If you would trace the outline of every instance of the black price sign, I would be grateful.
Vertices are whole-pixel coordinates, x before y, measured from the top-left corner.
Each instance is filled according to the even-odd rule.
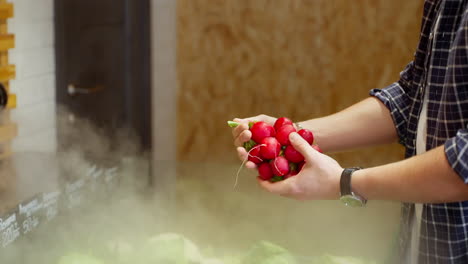
[[[7,247],[8,245],[12,243],[17,239],[18,239],[21,233],[20,232],[20,228],[17,221],[17,216],[16,212],[15,212],[11,214],[4,217],[5,218],[0,218],[0,234],[1,244],[3,248]]]
[[[45,218],[47,222],[51,221],[58,215],[59,209],[59,198],[61,193],[59,191],[55,191],[55,192],[44,193],[42,196],[42,200]]]
[[[98,192],[101,184],[101,179],[103,174],[104,176],[104,169],[100,168],[96,165],[92,165],[88,170],[86,176],[90,179],[91,183],[90,184],[90,188],[92,192]]]
[[[84,203],[85,194],[84,191],[86,182],[83,178],[72,183],[66,184],[65,191],[65,192],[67,199],[67,207],[68,209],[72,209],[78,207]]]
[[[114,167],[112,168],[105,169],[104,175],[104,179],[109,192],[110,191],[114,190],[113,189],[117,187],[118,183],[118,177],[117,179],[118,173],[117,175],[118,169],[117,167]]]
[[[40,198],[38,197],[28,202],[20,204],[18,208],[18,213],[21,225],[22,233],[27,234],[35,229],[39,226],[41,220],[40,216],[43,205]]]

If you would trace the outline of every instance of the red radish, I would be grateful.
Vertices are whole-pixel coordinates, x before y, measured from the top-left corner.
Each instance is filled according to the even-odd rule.
[[[284,155],[287,160],[294,163],[298,163],[304,161],[304,158],[302,154],[293,147],[294,146],[288,145],[290,146],[287,146],[284,152],[285,155]]]
[[[299,174],[305,164],[304,160],[303,162],[299,163],[300,164],[290,163],[290,172],[289,174],[285,176],[285,179],[290,178]]]
[[[298,172],[300,172],[303,168],[305,164],[305,161],[304,161],[298,164]]]
[[[291,171],[290,173],[284,176],[284,179],[287,179],[295,176],[300,172],[296,171]]]
[[[275,134],[275,129],[271,126],[264,122],[255,122],[250,129],[252,133],[252,138],[255,142],[260,143],[264,138],[269,137],[274,137],[276,133]]]
[[[270,165],[274,175],[277,176],[283,176],[288,174],[289,172],[289,163],[286,159],[286,158],[280,156],[271,161]]]
[[[293,125],[293,122],[288,118],[285,117],[281,117],[277,119],[274,125],[275,130],[278,131],[282,126],[286,125],[290,124],[288,125]]]
[[[273,173],[271,167],[269,163],[262,163],[258,166],[259,178],[266,181],[273,177]]]
[[[321,153],[323,153],[323,152],[318,145],[312,145],[313,148],[317,151]]]
[[[290,172],[297,171],[298,167],[298,164],[291,162],[289,162],[289,168]]]
[[[260,143],[260,152],[261,158],[268,159],[272,159],[277,158],[279,154],[281,149],[281,146],[277,139],[273,137],[265,137]]]
[[[298,170],[298,164],[290,162],[289,165],[289,170],[290,170],[289,174],[285,175],[284,178],[286,179],[296,175],[299,173]]]
[[[311,145],[313,144],[314,138],[313,134],[310,130],[304,129],[302,129],[298,131],[298,134],[302,137]]]
[[[296,132],[296,130],[293,125],[284,125],[278,130],[276,134],[276,138],[277,138],[279,143],[284,146],[285,145],[290,145],[289,137],[290,133],[295,132]]]
[[[248,160],[254,162],[255,164],[259,164],[263,162],[263,161],[260,154],[260,146],[255,146],[257,147],[252,148],[250,152],[249,153]]]

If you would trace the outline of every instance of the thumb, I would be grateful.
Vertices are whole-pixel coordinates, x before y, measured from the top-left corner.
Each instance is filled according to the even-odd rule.
[[[305,160],[310,164],[313,164],[316,156],[319,153],[314,149],[312,148],[306,140],[301,137],[298,133],[294,132],[289,134],[289,138],[292,146],[299,152],[303,155]]]

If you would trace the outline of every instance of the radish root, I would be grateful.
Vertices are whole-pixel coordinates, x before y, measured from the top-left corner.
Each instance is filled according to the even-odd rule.
[[[247,155],[245,159],[244,159],[237,172],[235,180],[234,189],[237,187],[238,183],[238,181],[239,175],[244,165],[248,160],[249,157],[253,157],[257,158],[262,161],[264,160],[260,158],[261,157],[251,155],[250,152],[256,148],[258,148],[262,146],[267,146],[265,144],[259,145],[253,147],[250,151],[247,152]]]
[[[277,159],[275,158],[273,161],[274,166],[277,172],[279,172],[279,169],[276,164]]]

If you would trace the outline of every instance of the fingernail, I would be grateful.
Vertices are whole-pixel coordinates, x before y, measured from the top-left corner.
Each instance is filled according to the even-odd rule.
[[[289,137],[290,141],[294,141],[298,140],[300,136],[297,134],[299,133],[293,132],[291,133],[290,133]]]

